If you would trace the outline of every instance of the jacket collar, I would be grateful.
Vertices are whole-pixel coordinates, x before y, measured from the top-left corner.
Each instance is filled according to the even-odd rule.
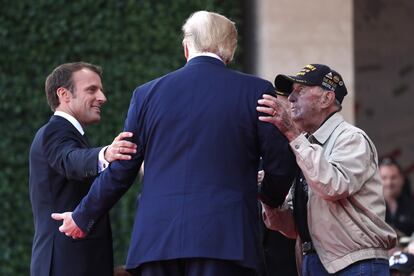
[[[64,118],[68,121],[78,130],[81,135],[84,135],[84,131],[81,125],[77,119],[71,115],[65,112],[61,111],[55,111],[54,114],[55,116],[59,116]]]
[[[188,62],[187,62],[185,66],[187,66],[206,63],[218,65],[224,67],[225,67],[225,65],[221,60],[214,57],[202,55],[191,58]]]
[[[87,140],[86,135],[80,133],[78,129],[68,120],[65,118],[61,116],[57,115],[54,114],[50,119],[49,121],[51,122],[54,121],[59,121],[60,124],[69,129],[72,129],[76,136],[78,136],[80,139],[85,145],[85,146],[90,147],[90,145],[88,139]]]
[[[344,122],[343,116],[337,112],[337,113],[334,114],[323,123],[312,135],[315,140],[322,145],[325,143],[336,128],[339,125],[343,122]]]

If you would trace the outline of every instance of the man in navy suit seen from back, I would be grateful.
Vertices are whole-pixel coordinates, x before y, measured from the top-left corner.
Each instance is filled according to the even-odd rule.
[[[126,266],[128,270],[137,275],[175,276],[182,275],[196,276],[219,275],[255,275],[261,268],[262,260],[259,235],[257,171],[261,155],[266,175],[261,187],[268,196],[261,199],[274,206],[279,206],[284,200],[296,171],[295,161],[286,139],[279,131],[258,120],[257,103],[264,93],[274,95],[274,88],[268,81],[229,69],[225,66],[232,61],[237,43],[237,32],[234,22],[216,13],[200,11],[191,15],[182,27],[184,52],[187,62],[182,68],[140,86],[134,91],[125,124],[125,131],[134,132],[133,140],[138,146],[138,150],[131,160],[115,162],[95,181],[89,193],[72,213],[52,214],[56,219],[63,220],[61,231],[75,238],[84,237],[100,216],[109,210],[133,183],[141,164],[145,159],[145,172],[140,203],[135,219]]]

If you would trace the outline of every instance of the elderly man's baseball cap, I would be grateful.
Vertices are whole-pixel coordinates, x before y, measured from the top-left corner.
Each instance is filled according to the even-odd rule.
[[[308,86],[319,86],[327,90],[333,91],[337,100],[341,103],[343,99],[347,93],[347,90],[343,80],[340,74],[333,70],[329,67],[325,65],[319,64],[308,64],[300,71],[294,76],[283,75],[281,74],[277,75],[274,83],[276,88],[277,94],[288,96],[292,91],[293,83],[299,83]]]
[[[396,252],[390,257],[389,261],[390,271],[396,271],[405,273],[409,273],[414,272],[414,255],[407,253],[400,252]]]

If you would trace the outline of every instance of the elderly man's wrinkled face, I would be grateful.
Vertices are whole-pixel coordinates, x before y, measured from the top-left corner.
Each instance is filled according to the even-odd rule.
[[[398,167],[392,164],[388,165],[381,165],[380,168],[380,175],[382,180],[384,196],[387,199],[396,199],[401,195],[402,189],[404,182],[404,178],[400,171]]]
[[[300,84],[294,83],[292,91],[288,98],[288,99],[291,104],[291,114],[292,120],[302,126],[304,131],[308,131],[308,126],[314,127],[313,124],[319,124],[317,115],[319,114],[321,109],[320,104],[321,98],[324,92],[320,87],[316,86],[305,86]]]

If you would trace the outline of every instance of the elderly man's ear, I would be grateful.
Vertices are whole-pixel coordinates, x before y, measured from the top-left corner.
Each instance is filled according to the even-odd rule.
[[[188,43],[184,40],[183,39],[182,43],[184,54],[184,56],[188,62],[189,56],[189,52]]]
[[[332,91],[327,91],[327,92],[323,94],[321,102],[321,106],[322,108],[326,108],[334,104],[335,100],[335,93]]]

